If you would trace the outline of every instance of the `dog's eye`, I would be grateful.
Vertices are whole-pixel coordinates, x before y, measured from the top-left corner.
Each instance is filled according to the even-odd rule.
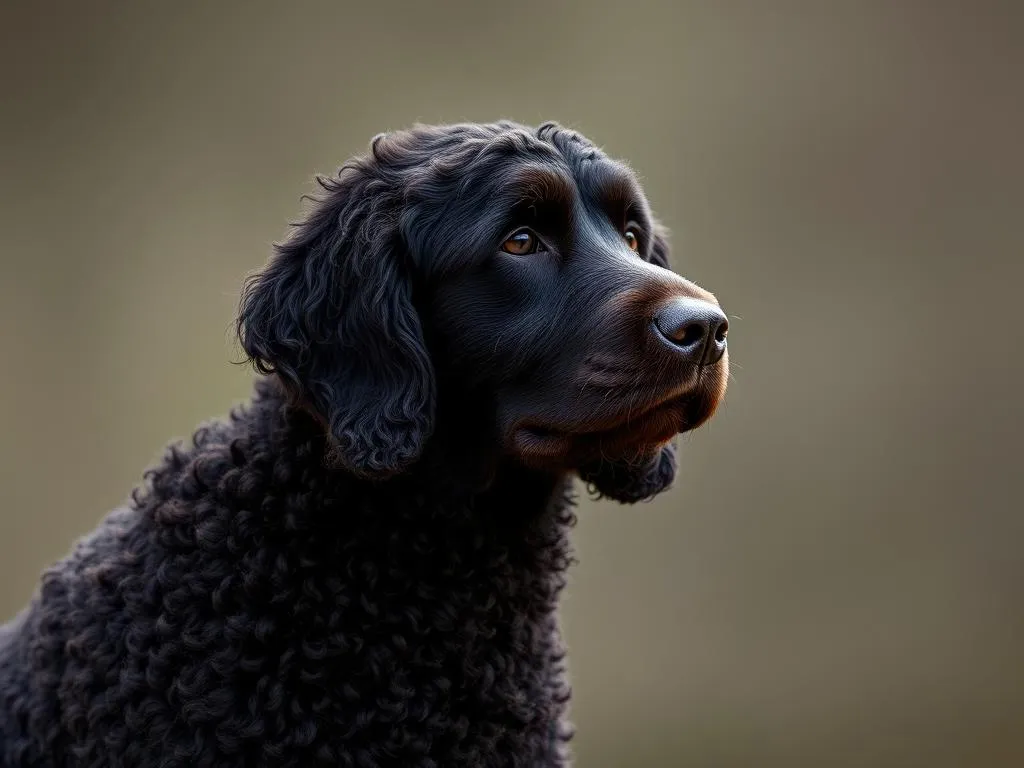
[[[631,228],[624,233],[624,237],[629,248],[635,252],[639,251],[639,240],[635,231]]]
[[[521,229],[512,234],[502,245],[502,250],[513,255],[526,255],[534,253],[538,250],[539,244],[538,238],[529,229]]]

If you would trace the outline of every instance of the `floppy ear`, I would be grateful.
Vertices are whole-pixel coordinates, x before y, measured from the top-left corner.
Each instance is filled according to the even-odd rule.
[[[672,442],[661,448],[655,455],[636,462],[602,460],[579,470],[580,477],[600,499],[602,497],[629,504],[648,500],[665,490],[672,484],[676,471],[676,448]]]
[[[405,254],[396,231],[396,200],[393,186],[374,176],[371,159],[344,167],[336,178],[317,180],[327,193],[286,242],[278,246],[266,267],[246,282],[240,306],[238,328],[241,345],[258,372],[277,374],[293,397],[325,422],[332,444],[331,461],[363,477],[382,478],[398,473],[418,459],[432,430],[435,404],[434,373],[411,297]]]

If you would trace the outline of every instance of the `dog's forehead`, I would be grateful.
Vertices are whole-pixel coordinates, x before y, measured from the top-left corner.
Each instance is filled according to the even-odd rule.
[[[474,205],[480,205],[482,196],[499,203],[507,194],[544,195],[563,199],[569,195],[585,199],[643,199],[643,194],[636,176],[625,162],[611,157],[580,133],[550,122],[535,129],[515,123],[501,122],[487,125],[424,126],[409,134],[401,133],[383,137],[374,141],[374,156],[390,167],[399,169],[406,199],[451,205],[475,198]]]
[[[465,183],[488,187],[500,197],[505,192],[518,199],[535,198],[559,202],[605,200],[629,202],[644,200],[644,194],[637,176],[626,163],[606,155],[595,147],[579,148],[547,145],[548,153],[531,151],[540,144],[547,144],[535,137],[530,138],[538,144],[522,145],[495,164],[482,165],[476,174],[468,174]],[[476,177],[471,183],[469,175]]]
[[[439,151],[420,154],[418,166],[406,166],[408,175],[403,192],[404,207],[398,218],[403,238],[411,248],[414,258],[437,275],[475,262],[466,255],[491,253],[497,237],[524,223],[523,215],[533,203],[545,206],[543,215],[555,215],[547,221],[579,222],[589,217],[609,217],[621,224],[625,215],[641,224],[649,222],[649,206],[636,175],[626,163],[610,157],[579,134],[563,130],[536,130],[512,126],[484,135],[478,130],[441,134],[448,140]]]

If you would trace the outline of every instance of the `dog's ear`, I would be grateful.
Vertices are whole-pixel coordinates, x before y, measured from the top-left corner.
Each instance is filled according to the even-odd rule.
[[[677,469],[675,444],[669,442],[654,455],[634,462],[601,460],[578,470],[580,477],[598,497],[603,497],[630,504],[650,499],[668,488],[673,482]]]
[[[373,161],[368,159],[345,166],[336,178],[317,180],[326,193],[287,241],[279,245],[265,269],[250,277],[243,290],[238,319],[239,340],[257,371],[277,374],[291,395],[326,424],[332,444],[331,461],[363,477],[380,479],[398,473],[418,459],[434,427],[435,379],[419,320],[412,303],[407,260],[397,232],[398,206],[394,187],[375,175]]]

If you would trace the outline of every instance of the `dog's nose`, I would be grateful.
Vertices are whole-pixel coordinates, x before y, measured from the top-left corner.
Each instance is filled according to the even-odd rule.
[[[699,365],[710,365],[721,359],[726,349],[727,343],[728,320],[722,310],[712,303],[692,298],[679,298],[671,301],[660,309],[654,319],[655,331],[692,362]]]

